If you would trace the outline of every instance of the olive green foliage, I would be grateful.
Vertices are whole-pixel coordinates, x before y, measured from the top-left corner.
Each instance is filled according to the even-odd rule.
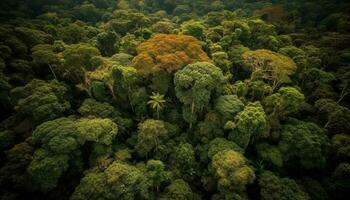
[[[137,143],[136,147],[135,147],[140,156],[145,156],[153,152],[153,151],[157,151],[157,149],[162,141],[168,138],[168,131],[165,126],[164,122],[159,120],[147,119],[147,120],[139,124],[138,130]]]
[[[249,144],[260,138],[265,137],[267,126],[267,118],[265,113],[260,103],[256,101],[255,103],[251,103],[246,106],[243,111],[237,114],[234,119],[235,121],[235,126],[234,130],[230,134],[230,139],[237,143],[241,148],[246,149]]]
[[[159,191],[159,186],[160,188],[161,184],[171,179],[171,172],[166,171],[165,166],[163,162],[159,160],[149,160],[146,165],[147,175],[147,176],[151,182],[151,185],[157,190],[155,191]]]
[[[26,86],[14,88],[11,92],[11,95],[14,102],[16,102],[15,110],[21,115],[32,118],[35,122],[42,122],[54,119],[61,116],[70,109],[70,104],[67,100],[68,96],[68,91],[67,87],[63,84],[56,81],[45,82],[45,81],[35,79],[26,85]]]
[[[195,153],[194,149],[192,145],[188,143],[183,143],[176,147],[175,148],[173,153],[171,156],[171,162],[173,167],[177,170],[178,170],[178,177],[179,175],[186,176],[193,176],[195,172],[196,159],[195,158]]]
[[[279,118],[283,118],[292,113],[294,113],[298,112],[301,108],[303,104],[305,99],[304,95],[295,88],[291,87],[283,87],[278,90],[278,92],[267,97],[266,96],[265,102],[265,106],[268,113],[271,113],[272,116],[278,116]]]
[[[340,105],[333,100],[329,99],[319,99],[319,100],[315,102],[315,106],[322,118],[321,118],[324,124],[324,127],[328,129],[333,133],[345,133],[349,131],[350,129],[350,124],[348,123],[350,118],[350,110],[346,107],[344,107]]]
[[[165,195],[159,199],[165,200],[169,200],[171,199],[178,200],[190,200],[195,199],[195,195],[196,196],[191,189],[188,183],[181,179],[175,179],[165,190]]]
[[[97,101],[93,99],[86,99],[82,104],[78,110],[81,115],[85,117],[87,117],[91,116],[104,118],[113,117],[115,114],[116,113],[114,107],[107,103],[102,103]]]
[[[292,179],[286,178],[281,178],[269,171],[265,171],[260,175],[259,180],[259,184],[261,187],[260,196],[261,194],[261,199],[266,200],[280,200],[278,199],[285,200],[299,199],[302,200],[309,200],[310,198],[307,193],[304,192],[302,187],[296,183],[296,181]]]
[[[113,89],[113,93],[116,98],[125,103],[127,100],[131,101],[131,98],[130,100],[132,94],[135,89],[139,77],[135,68],[129,67],[117,66],[113,66],[112,73],[112,78],[113,86],[112,84]]]
[[[266,143],[262,143],[258,145],[257,146],[257,151],[259,159],[260,159],[264,166],[274,168],[282,167],[283,166],[283,162],[282,155],[277,146],[274,146]]]
[[[214,112],[208,112],[205,116],[205,117],[204,121],[199,122],[197,126],[197,130],[195,132],[195,136],[197,136],[193,139],[197,139],[203,142],[204,143],[208,143],[208,142],[216,137],[222,137],[224,134],[223,130],[221,129],[222,125],[222,121],[219,114],[218,114]]]
[[[224,138],[215,138],[209,143],[208,156],[210,158],[212,158],[215,154],[221,152],[219,151],[229,150],[233,150],[237,152],[243,153],[243,150],[235,143],[231,141],[229,141]]]
[[[246,158],[240,153],[236,151],[232,150],[225,150],[217,153],[213,156],[211,165],[213,169],[214,173],[218,180],[218,188],[221,192],[226,193],[238,193],[245,191],[246,185],[252,183],[255,178],[254,169],[248,165]]]
[[[184,119],[191,124],[196,121],[196,113],[199,113],[209,102],[213,93],[220,88],[224,81],[224,77],[221,70],[213,64],[204,62],[197,62],[199,63],[190,64],[181,70],[176,73],[174,79],[176,95],[179,100],[184,104],[183,111]]]
[[[182,23],[181,28],[181,33],[183,34],[192,36],[200,40],[204,39],[204,33],[205,27],[200,22],[191,20],[192,21],[189,21]]]
[[[243,110],[244,106],[244,105],[240,99],[237,96],[233,95],[225,95],[219,97],[216,102],[215,108],[221,115],[227,119],[233,119],[236,114]]]
[[[131,200],[137,197],[144,199],[148,197],[146,179],[143,175],[141,171],[135,167],[131,165],[116,162],[112,162],[104,171],[98,171],[98,170],[87,173],[82,179],[80,183],[75,190],[71,198],[73,200],[80,200],[89,198],[98,199],[103,199],[105,200],[112,199]]]
[[[37,127],[33,133],[33,143],[41,144],[41,148],[37,150],[34,155],[33,160],[29,166],[28,170],[37,186],[44,191],[52,189],[57,185],[58,180],[66,170],[70,167],[75,170],[79,171],[82,167],[81,152],[80,148],[87,141],[108,147],[112,142],[118,131],[117,125],[113,123],[110,119],[83,119],[76,120],[68,118],[60,118],[55,120],[46,122]]]
[[[91,59],[95,56],[99,56],[100,54],[99,50],[96,48],[88,44],[75,44],[73,45],[67,46],[67,48],[62,52],[64,60],[63,67],[64,68],[59,71],[60,76],[66,80],[75,84],[84,83],[85,83],[85,72],[90,70],[94,70],[94,66],[92,64]]]
[[[290,119],[286,124],[282,126],[281,133],[281,139],[279,144],[279,148],[282,154],[283,159],[285,163],[293,162],[294,159],[298,159],[301,166],[308,169],[313,168],[321,168],[325,167],[327,154],[329,145],[329,140],[326,134],[326,131],[313,123],[300,121],[295,119]]]
[[[332,157],[335,158],[340,161],[344,161],[349,160],[350,156],[350,136],[345,134],[337,134],[332,137],[331,144],[331,149]]]

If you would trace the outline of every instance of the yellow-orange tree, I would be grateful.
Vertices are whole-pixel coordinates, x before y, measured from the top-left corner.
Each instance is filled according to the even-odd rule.
[[[289,76],[293,74],[297,68],[295,62],[290,58],[281,54],[268,50],[262,49],[252,51],[247,51],[242,54],[243,59],[245,64],[251,69],[253,73],[252,75],[252,79],[261,78],[268,81],[272,86],[273,91],[283,83],[287,83],[291,81]]]
[[[136,69],[143,75],[147,75],[151,74],[160,70],[165,70],[171,73],[175,72],[188,64],[201,61],[210,61],[210,60],[206,53],[202,49],[201,45],[197,39],[191,36],[182,35],[166,34],[156,34],[155,36],[148,40],[140,44],[137,48],[138,55],[133,59],[133,64]]]

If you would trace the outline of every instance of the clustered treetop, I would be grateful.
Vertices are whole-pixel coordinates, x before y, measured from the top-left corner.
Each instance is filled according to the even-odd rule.
[[[193,37],[184,35],[162,34],[157,34],[150,39],[140,44],[137,48],[138,55],[133,59],[133,64],[138,71],[142,74],[146,75],[154,73],[160,70],[164,70],[170,72],[168,73],[173,73],[187,65],[195,62],[206,61],[211,61],[207,55],[203,50],[198,40]]]

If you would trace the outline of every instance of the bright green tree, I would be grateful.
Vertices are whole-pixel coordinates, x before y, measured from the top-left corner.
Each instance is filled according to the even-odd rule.
[[[176,73],[174,79],[176,95],[179,100],[184,104],[183,111],[184,119],[190,123],[190,127],[192,127],[192,123],[196,121],[196,114],[201,112],[203,108],[207,106],[214,92],[218,90],[222,85],[225,80],[221,70],[213,64],[205,62],[197,62],[199,63],[190,64],[181,70]]]
[[[241,148],[246,149],[250,143],[254,143],[254,141],[260,138],[265,137],[268,123],[266,115],[260,103],[256,101],[255,103],[251,103],[246,106],[243,111],[237,114],[234,119],[235,126],[234,130],[230,132],[229,138],[239,145]]]

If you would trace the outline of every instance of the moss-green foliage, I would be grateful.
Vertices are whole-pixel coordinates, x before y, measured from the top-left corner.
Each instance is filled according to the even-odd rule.
[[[219,97],[216,102],[215,108],[224,118],[229,119],[233,119],[236,114],[243,110],[244,106],[244,105],[240,99],[235,95],[225,95]]]
[[[97,100],[101,102],[104,102],[109,100],[109,94],[107,93],[107,89],[105,84],[103,82],[99,81],[95,81],[91,83],[90,90],[89,90],[91,97],[92,97]]]
[[[66,48],[62,53],[64,59],[62,71],[59,71],[59,75],[63,78],[69,82],[76,84],[83,83],[85,83],[85,72],[87,71],[94,70],[94,66],[92,64],[91,59],[95,56],[99,56],[100,54],[99,50],[89,44],[85,44],[81,43],[83,44],[74,44],[66,47]]]
[[[241,148],[246,149],[249,144],[255,142],[253,141],[264,136],[266,132],[267,124],[267,118],[265,113],[260,103],[256,101],[255,103],[251,103],[246,106],[243,111],[242,111],[235,116],[235,126],[234,130],[230,134],[230,139],[237,143]]]
[[[85,177],[83,177],[80,183],[75,190],[71,198],[73,200],[81,200],[89,198],[107,200],[111,199],[130,200],[134,199],[138,197],[145,199],[148,197],[146,180],[141,171],[135,167],[131,165],[116,162],[112,162],[104,171],[94,171],[87,173]]]
[[[208,143],[208,142],[216,137],[222,137],[224,134],[223,130],[221,129],[222,125],[222,121],[219,114],[218,114],[214,112],[208,112],[205,116],[205,117],[204,121],[199,122],[195,134],[196,137],[193,139],[196,139],[204,143]]]
[[[213,93],[220,88],[224,81],[224,77],[221,70],[213,64],[204,62],[200,62],[191,64],[176,73],[174,79],[176,95],[179,100],[184,104],[184,119],[191,124],[196,121],[196,113],[199,113],[209,102]]]
[[[315,102],[315,106],[321,116],[320,116],[322,121],[325,125],[325,129],[326,127],[332,133],[347,133],[350,129],[350,124],[348,123],[350,119],[350,112],[349,108],[341,106],[333,100],[331,99],[320,99]]]
[[[54,81],[46,82],[38,79],[34,79],[29,83],[26,86],[14,88],[11,92],[12,100],[16,104],[15,109],[19,114],[32,118],[35,122],[41,122],[51,120],[61,116],[70,109],[70,104],[67,100],[68,95],[67,93],[68,91],[64,84]]]
[[[325,167],[327,154],[329,145],[329,140],[326,134],[326,131],[313,123],[305,122],[294,119],[290,119],[286,124],[282,126],[281,133],[281,139],[279,144],[279,148],[282,154],[284,162],[288,163],[293,165],[295,161],[299,160],[301,166],[308,169],[313,168],[321,168]]]
[[[171,172],[167,171],[166,172],[165,166],[163,162],[159,160],[148,160],[146,166],[146,173],[148,178],[151,182],[152,187],[156,190],[159,191],[159,188],[161,185],[163,183],[170,180],[171,176]]]
[[[331,150],[332,156],[334,156],[336,160],[344,161],[349,160],[350,156],[350,136],[345,134],[337,134],[332,137],[331,144]]]
[[[172,153],[170,162],[172,163],[172,167],[174,167],[176,171],[176,175],[179,176],[190,177],[194,175],[195,173],[195,168],[196,164],[195,153],[194,149],[192,145],[188,143],[183,143],[178,146],[174,148],[174,152]]]
[[[273,167],[281,167],[283,166],[283,162],[282,155],[277,146],[274,146],[266,143],[262,143],[258,145],[257,146],[257,151],[259,159],[260,159],[264,166],[275,168]]]
[[[278,92],[267,97],[266,96],[265,102],[265,106],[268,113],[271,113],[272,116],[278,116],[281,118],[285,117],[289,114],[299,111],[304,102],[304,95],[297,90],[296,88],[290,87],[283,87],[278,90]]]
[[[195,195],[196,196],[191,189],[188,183],[181,179],[175,179],[165,190],[165,195],[160,198],[160,199],[164,200],[168,200],[172,199],[177,200],[190,200],[195,199]]]
[[[215,175],[218,180],[218,187],[219,191],[225,194],[235,193],[239,194],[245,191],[246,185],[252,183],[255,178],[254,169],[248,165],[246,158],[240,153],[236,151],[232,150],[224,150],[217,153],[213,156],[211,166]]]
[[[224,138],[216,138],[210,142],[209,145],[208,153],[208,157],[211,158],[217,153],[224,150],[233,150],[238,152],[243,153],[243,150],[235,143],[231,141],[229,141]]]
[[[33,142],[41,145],[40,149],[36,150],[33,160],[27,169],[31,175],[33,180],[38,188],[45,191],[55,188],[60,177],[67,171],[69,167],[76,171],[80,171],[82,167],[81,148],[86,141],[95,143],[95,148],[93,149],[92,156],[99,156],[101,147],[107,148],[112,142],[118,131],[117,125],[113,123],[110,119],[85,119],[83,118],[78,120],[67,118],[60,118],[55,120],[46,122],[37,127],[33,133]]]
[[[81,115],[85,117],[94,116],[94,117],[109,118],[113,117],[116,113],[114,107],[107,103],[102,103],[97,101],[93,99],[86,99],[82,104],[78,110]]]
[[[266,200],[280,200],[278,199],[285,200],[299,199],[302,200],[309,200],[310,198],[307,193],[304,192],[301,186],[298,185],[295,180],[287,178],[281,178],[269,171],[266,171],[260,175],[259,180],[259,184],[261,188],[260,195],[261,195],[261,199]]]
[[[136,149],[140,156],[145,156],[153,151],[156,151],[162,141],[168,137],[168,131],[165,126],[164,122],[159,120],[148,119],[140,124],[139,123]]]

